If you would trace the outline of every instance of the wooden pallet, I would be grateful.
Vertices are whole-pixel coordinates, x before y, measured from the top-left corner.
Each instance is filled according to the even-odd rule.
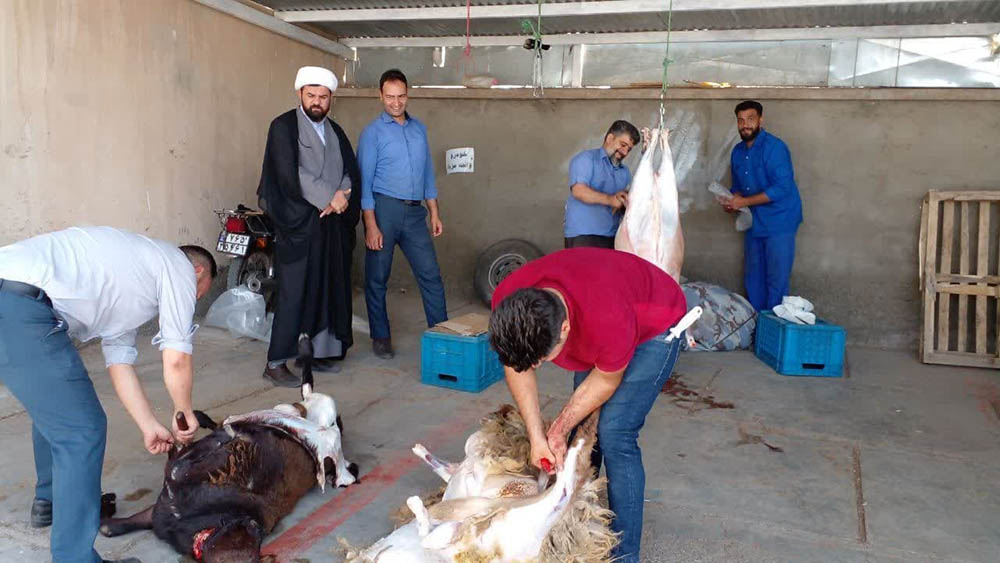
[[[1000,244],[1000,191],[962,191],[952,192],[930,191],[923,201],[919,247],[920,283],[923,299],[923,326],[920,343],[920,356],[924,363],[1000,368]]]

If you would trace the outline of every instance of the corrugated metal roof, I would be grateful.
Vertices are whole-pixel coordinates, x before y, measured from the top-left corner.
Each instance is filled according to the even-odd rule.
[[[923,2],[833,7],[789,8],[742,10],[687,11],[673,14],[672,29],[676,31],[689,30],[756,29],[936,24],[1000,22],[1000,0],[971,0],[963,2]],[[419,20],[412,21],[316,22],[321,28],[342,38],[369,37],[436,37],[465,35],[465,20]],[[666,31],[666,15],[646,13],[591,16],[545,17],[542,21],[543,34],[629,32]],[[472,35],[518,35],[523,33],[519,18],[474,20],[472,24]],[[272,0],[274,4],[282,3],[295,6],[321,4],[315,1],[291,0]],[[355,0],[346,4],[386,5],[375,0]],[[416,0],[398,0],[392,4],[421,4]]]
[[[732,10],[703,10],[674,12],[672,29],[677,31],[867,26],[1000,22],[1000,0],[965,0],[961,1],[922,1],[846,6],[797,7]],[[466,22],[459,19],[443,20],[312,22],[318,27],[341,38],[384,37],[427,37],[460,36],[465,34]],[[542,18],[543,34],[665,31],[667,27],[665,13],[624,13],[611,15],[587,16],[553,16]],[[257,0],[272,9],[289,11],[446,7],[465,6],[465,0]],[[522,35],[520,18],[475,19],[472,24],[472,35]],[[474,6],[525,4],[525,0],[491,0],[473,2]],[[580,0],[546,0],[546,3],[562,3]]]
[[[275,10],[307,10],[330,9],[370,9],[447,7],[466,6],[466,0],[335,0],[263,0],[257,2]],[[524,4],[532,0],[477,0],[472,2],[472,6],[491,5],[507,5]],[[592,1],[596,0],[544,0],[548,4],[569,2]]]

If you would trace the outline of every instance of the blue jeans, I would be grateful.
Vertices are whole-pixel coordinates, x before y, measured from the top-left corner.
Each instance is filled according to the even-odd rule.
[[[599,473],[602,456],[605,462],[608,481],[608,494],[610,509],[616,514],[612,524],[613,530],[621,534],[621,540],[614,553],[616,563],[638,563],[643,520],[645,477],[638,435],[655,401],[671,374],[679,352],[683,336],[668,343],[664,340],[669,333],[665,332],[639,345],[623,376],[621,383],[613,395],[601,408],[598,426],[598,439],[592,458],[594,469]],[[574,389],[581,384],[590,372],[580,371],[574,375]]]
[[[789,282],[795,255],[795,232],[765,237],[745,236],[745,259],[744,280],[748,299],[757,311],[768,310],[781,303],[783,297],[789,294]]]
[[[51,307],[42,301],[0,291],[0,380],[24,406],[33,423],[32,434],[37,480],[35,496],[53,502],[53,519],[50,547],[54,563],[89,563],[102,561],[92,546],[100,523],[100,483],[106,437],[106,418],[91,381],[77,351],[67,333],[65,323],[57,319]]]
[[[365,293],[371,339],[389,339],[391,334],[386,305],[386,291],[394,254],[394,247],[398,244],[409,262],[419,287],[427,323],[429,327],[447,319],[447,314],[444,288],[431,236],[426,222],[427,210],[421,205],[410,206],[395,198],[375,193],[375,210],[376,222],[383,236],[383,246],[381,250],[367,250],[365,262],[366,274]]]

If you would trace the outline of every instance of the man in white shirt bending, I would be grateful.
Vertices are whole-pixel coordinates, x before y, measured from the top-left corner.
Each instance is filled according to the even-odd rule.
[[[103,353],[116,393],[140,429],[146,449],[153,454],[166,453],[174,441],[189,442],[198,427],[191,405],[193,316],[196,300],[207,292],[218,270],[210,252],[198,246],[178,246],[109,227],[84,227],[45,234],[0,248],[0,380],[24,406],[31,419],[37,482],[31,514],[32,527],[52,526],[50,545],[53,562],[102,562],[93,546],[100,519],[101,474],[106,440],[106,417],[71,337],[84,341],[101,337]],[[160,330],[151,342],[162,351],[165,385],[172,399],[175,413],[183,413],[188,429],[181,431],[174,417],[172,434],[156,418],[133,368],[137,354],[135,343],[138,328],[158,315]]]

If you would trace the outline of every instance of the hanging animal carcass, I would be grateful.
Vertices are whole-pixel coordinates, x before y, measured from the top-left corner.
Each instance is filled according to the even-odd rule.
[[[664,128],[652,131],[650,142],[640,161],[629,191],[627,208],[615,240],[615,249],[637,255],[654,264],[679,281],[684,258],[684,242],[680,219],[677,186],[672,155],[668,140],[668,132]],[[654,157],[660,155],[659,166],[654,169]]]

